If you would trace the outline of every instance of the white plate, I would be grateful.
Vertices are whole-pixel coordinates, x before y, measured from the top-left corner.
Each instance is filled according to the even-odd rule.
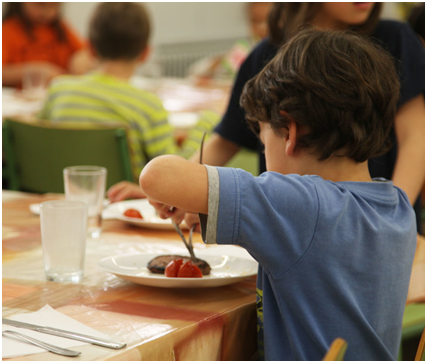
[[[155,257],[161,255],[161,253],[136,253],[108,257],[103,259],[98,262],[98,266],[102,269],[128,281],[143,285],[168,288],[196,288],[215,287],[227,285],[240,281],[246,278],[257,274],[258,265],[256,261],[248,259],[226,255],[214,256],[197,253],[198,258],[203,259],[209,263],[212,269],[210,275],[203,276],[202,278],[168,278],[161,274],[157,274],[150,272],[146,266],[149,261]]]
[[[139,199],[137,200],[129,200],[110,204],[103,212],[103,218],[116,219],[122,220],[130,224],[144,228],[173,230],[174,228],[170,219],[163,220],[157,215],[154,207],[150,205],[147,199]],[[139,211],[144,219],[127,217],[122,214],[128,209],[135,209]],[[180,227],[185,228],[184,224]]]
[[[38,215],[40,214],[40,203],[33,203],[35,204],[30,204],[29,208],[32,213]]]
[[[40,203],[34,203],[29,205],[29,208],[32,213],[38,215],[40,214]],[[109,200],[107,199],[105,199],[103,203],[104,203],[104,208],[110,204]]]
[[[195,126],[200,116],[196,113],[186,112],[177,112],[175,113],[170,113],[168,116],[168,120],[170,124],[173,128],[187,129],[191,128]]]

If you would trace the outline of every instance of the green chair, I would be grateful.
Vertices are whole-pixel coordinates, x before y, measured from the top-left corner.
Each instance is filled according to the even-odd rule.
[[[414,303],[406,306],[405,308],[402,325],[402,340],[410,339],[417,336],[421,336],[422,333],[425,327],[425,303]]]
[[[107,169],[107,188],[116,183],[123,180],[133,181],[130,159],[125,129],[121,127],[108,127],[89,123],[83,124],[59,123],[54,125],[44,122],[38,124],[21,122],[9,119],[3,122],[3,156],[6,163],[3,167],[3,174],[7,177],[8,189],[40,193],[64,193],[63,178],[63,169],[68,166],[79,165],[91,165],[102,166]]]
[[[402,348],[403,342],[421,336],[425,327],[425,303],[411,303],[413,304],[408,304],[405,308],[402,324],[402,329],[401,348],[399,352],[399,356],[398,360],[402,360]]]

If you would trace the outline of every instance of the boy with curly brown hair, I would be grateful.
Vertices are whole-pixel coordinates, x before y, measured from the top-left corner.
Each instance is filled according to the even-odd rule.
[[[415,216],[407,195],[389,180],[370,178],[367,159],[386,151],[384,145],[394,120],[399,92],[399,84],[392,58],[368,40],[350,33],[309,29],[301,32],[285,44],[259,74],[246,84],[241,100],[249,125],[259,136],[264,145],[268,171],[256,178],[243,170],[199,165],[171,155],[154,159],[143,170],[140,177],[140,185],[147,197],[155,202],[168,204],[192,212],[207,214],[207,218],[200,218],[203,238],[206,243],[235,244],[244,247],[259,263],[257,286],[258,348],[261,360],[320,360],[336,336],[348,341],[346,360],[396,360],[399,348],[402,320],[416,244]],[[195,222],[189,215],[187,223]]]

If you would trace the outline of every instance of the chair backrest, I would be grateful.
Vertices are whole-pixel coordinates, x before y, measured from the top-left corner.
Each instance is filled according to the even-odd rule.
[[[344,356],[347,349],[348,344],[347,343],[344,339],[340,338],[336,338],[332,343],[328,351],[325,356],[324,355],[323,361],[342,361],[344,360]]]
[[[420,341],[418,347],[415,358],[415,361],[418,361],[425,360],[424,356],[425,350],[425,328],[424,328]]]
[[[64,193],[63,178],[63,169],[68,166],[79,165],[91,165],[102,166],[107,169],[107,188],[116,183],[123,180],[133,181],[125,128],[109,127],[92,125],[75,129],[66,124],[50,126],[6,120],[3,123],[3,149],[8,177],[9,189],[26,191],[38,193],[45,193],[49,192]]]

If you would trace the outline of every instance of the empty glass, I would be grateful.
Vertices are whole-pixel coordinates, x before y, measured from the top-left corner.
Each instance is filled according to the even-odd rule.
[[[42,99],[46,94],[46,89],[48,82],[47,75],[40,69],[29,68],[24,70],[22,80],[22,86],[23,94],[26,98],[31,99],[37,100],[38,99]]]
[[[100,236],[102,228],[102,214],[104,197],[106,192],[106,180],[107,172],[106,168],[97,166],[72,166],[64,169],[63,173],[64,177],[64,184],[66,200],[74,200],[86,202],[88,205],[88,237],[97,238]]]
[[[41,235],[46,278],[51,281],[78,283],[83,278],[85,255],[87,220],[88,207],[86,203],[78,201],[71,201],[55,200],[41,203],[40,210]]]

